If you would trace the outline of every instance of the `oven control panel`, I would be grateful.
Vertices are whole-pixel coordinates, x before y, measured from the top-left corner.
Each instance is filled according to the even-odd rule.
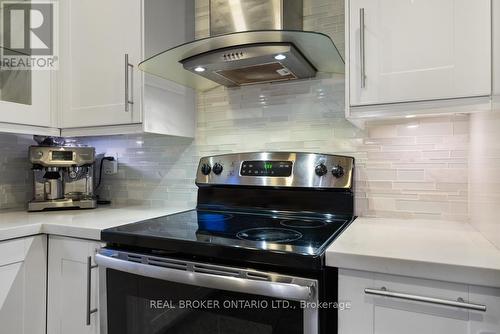
[[[201,158],[199,163],[196,181],[197,185],[236,185],[282,187],[321,188],[334,188],[351,189],[354,165],[354,158],[345,156],[313,153],[281,152],[253,152],[251,153],[244,153],[228,154]]]
[[[241,165],[240,172],[241,177],[242,176],[271,177],[288,177],[292,175],[293,161],[279,161],[255,160],[253,161],[243,161]]]

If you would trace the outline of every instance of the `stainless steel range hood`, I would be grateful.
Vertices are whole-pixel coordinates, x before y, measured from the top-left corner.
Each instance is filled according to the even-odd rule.
[[[314,77],[317,72],[336,73],[344,73],[344,62],[333,42],[328,36],[320,33],[302,31],[303,13],[302,0],[210,0],[210,37],[181,45],[156,55],[138,65],[141,70],[198,90],[207,90],[219,85],[231,87],[262,83],[294,80]]]

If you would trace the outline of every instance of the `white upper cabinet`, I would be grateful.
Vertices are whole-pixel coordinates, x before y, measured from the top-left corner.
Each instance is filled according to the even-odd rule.
[[[351,106],[361,106],[470,97],[491,96],[491,0],[351,0],[346,2],[348,7],[347,29],[349,88],[348,98]]]
[[[69,127],[97,126],[139,123],[141,119],[141,96],[142,76],[136,66],[142,58],[142,26],[141,22],[142,2],[138,0],[71,0],[61,3],[62,10],[61,18],[69,29],[62,29],[61,34],[64,47],[62,51],[63,80],[62,91],[63,102],[62,119],[62,128]]]
[[[153,54],[194,39],[194,0],[185,1],[169,0],[69,0],[62,2],[61,26],[69,28],[61,30],[63,47],[61,59],[63,76],[61,87],[62,94],[61,127],[63,136],[78,136],[115,134],[145,132],[188,137],[194,137],[195,111],[195,94],[192,90],[158,78],[150,78],[138,70],[138,63]]]
[[[493,109],[497,111],[500,110],[500,1],[496,0],[492,2],[492,16],[493,36],[492,40],[493,54],[493,90],[494,98],[493,100],[494,104]]]
[[[47,66],[43,66],[43,62],[37,62],[38,52],[46,50],[34,49],[40,46],[33,41],[39,36],[32,32],[30,38],[26,38],[29,26],[25,18],[34,15],[35,11],[31,11],[18,6],[17,8],[11,7],[6,1],[1,8],[2,35],[0,33],[0,123],[8,123],[18,125],[26,125],[44,127],[51,127],[55,121],[51,112],[51,83],[53,70]],[[54,39],[50,41],[41,41],[50,53],[56,50]],[[10,131],[18,127],[10,126],[0,125],[0,131]],[[47,19],[44,28],[50,28],[51,20]],[[39,68],[31,66],[31,64],[42,64]],[[52,57],[48,54],[43,57]]]
[[[50,97],[51,73],[49,70],[4,70],[0,70],[0,122],[39,126],[48,127],[52,126],[51,101]]]

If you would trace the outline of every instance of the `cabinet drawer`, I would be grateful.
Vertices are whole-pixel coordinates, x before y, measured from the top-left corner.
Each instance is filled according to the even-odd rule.
[[[404,333],[409,334],[431,333],[450,334],[468,334],[477,333],[500,334],[500,289],[487,288],[447,282],[359,271],[339,269],[339,301],[350,302],[351,308],[345,311],[339,311],[339,334],[371,334],[375,333],[392,334]]]

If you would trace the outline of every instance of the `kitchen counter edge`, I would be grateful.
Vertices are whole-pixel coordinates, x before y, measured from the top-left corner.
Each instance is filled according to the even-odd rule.
[[[101,231],[105,229],[148,219],[177,213],[194,209],[189,207],[176,207],[154,208],[139,206],[128,206],[126,207],[103,207],[95,209],[83,210],[52,211],[42,212],[29,212],[18,210],[8,210],[0,211],[0,242],[2,241],[30,236],[40,234],[47,234],[93,240],[100,240],[101,236]]]
[[[340,235],[326,251],[326,265],[332,267],[396,275],[500,288],[500,249],[490,242],[469,223],[461,222],[417,219],[372,218],[358,217],[351,226]]]

